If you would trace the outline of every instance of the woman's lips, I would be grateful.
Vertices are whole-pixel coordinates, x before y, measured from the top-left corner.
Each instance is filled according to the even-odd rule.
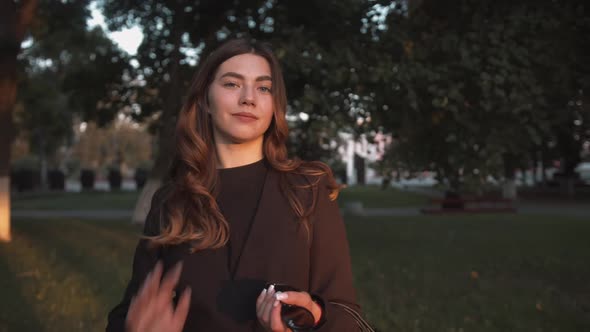
[[[251,113],[243,112],[239,112],[241,113],[236,113],[231,115],[233,116],[241,121],[245,122],[249,122],[256,121],[258,118],[254,115]]]

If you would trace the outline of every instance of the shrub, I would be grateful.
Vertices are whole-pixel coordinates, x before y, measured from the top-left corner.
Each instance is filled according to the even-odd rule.
[[[19,192],[26,191],[30,191],[35,188],[36,180],[38,176],[38,172],[30,169],[19,169],[12,172],[12,180],[13,184]]]
[[[80,173],[80,180],[82,187],[83,190],[90,190],[94,189],[95,179],[95,171],[90,169],[82,169]]]
[[[65,188],[65,173],[58,169],[48,170],[48,179],[49,189],[52,190],[62,190],[62,192]]]
[[[40,185],[40,180],[39,161],[37,157],[33,156],[27,156],[16,161],[12,164],[11,179],[12,186],[14,186],[18,192],[32,190]]]
[[[148,175],[148,170],[144,168],[139,168],[139,167],[135,170],[134,179],[136,183],[136,186],[138,190],[142,188],[144,188],[143,187],[147,181]]]
[[[116,168],[110,168],[108,174],[108,180],[111,191],[114,190],[119,190],[121,189],[122,179],[122,175],[120,170]]]

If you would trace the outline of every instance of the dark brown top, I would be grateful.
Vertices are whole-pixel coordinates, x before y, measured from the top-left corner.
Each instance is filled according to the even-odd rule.
[[[254,163],[237,167],[221,169],[218,170],[219,178],[218,186],[219,190],[216,199],[221,212],[228,222],[230,226],[230,240],[227,247],[229,270],[233,273],[249,231],[258,206],[262,191],[267,170],[267,166],[263,159]]]
[[[348,332],[359,331],[353,318],[340,307],[329,302],[337,301],[359,310],[353,284],[348,243],[344,225],[336,202],[329,199],[326,178],[314,178],[293,174],[284,174],[268,167],[257,208],[249,231],[243,240],[243,250],[235,258],[235,267],[232,274],[228,266],[227,247],[216,250],[205,250],[191,254],[188,244],[164,247],[153,250],[149,249],[146,240],[140,240],[135,251],[132,276],[122,300],[109,314],[107,331],[124,331],[124,323],[130,301],[158,260],[164,262],[164,269],[170,269],[177,261],[183,261],[183,270],[175,293],[180,294],[185,287],[190,286],[192,291],[189,313],[183,331],[196,331],[260,332],[264,330],[257,321],[255,309],[256,298],[267,282],[283,283],[319,296],[326,302],[325,314],[327,321],[318,331]],[[281,189],[281,178],[286,176],[296,184],[316,183],[313,192],[298,192],[303,202],[309,202],[311,196],[317,196],[317,202],[310,217],[311,233],[307,232],[294,212]],[[155,193],[144,229],[145,234],[154,235],[159,233],[161,203],[168,189],[164,188]],[[238,217],[232,221],[234,230],[242,218]],[[227,205],[224,198],[220,196],[222,204]],[[226,212],[235,210],[225,208]]]

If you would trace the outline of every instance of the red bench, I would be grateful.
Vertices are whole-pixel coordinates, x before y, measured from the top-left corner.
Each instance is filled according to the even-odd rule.
[[[504,198],[476,197],[470,197],[468,198],[452,198],[432,199],[430,202],[432,206],[426,207],[421,209],[421,212],[425,214],[437,214],[460,213],[513,213],[517,211],[513,200]]]

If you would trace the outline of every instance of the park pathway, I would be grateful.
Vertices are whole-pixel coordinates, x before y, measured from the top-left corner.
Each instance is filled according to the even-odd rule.
[[[69,218],[92,219],[108,220],[113,219],[131,219],[134,210],[110,210],[103,209],[99,210],[11,210],[12,217],[19,218],[41,218],[45,219],[60,218]]]
[[[118,219],[131,219],[133,210],[114,210],[102,209],[100,210],[12,210],[12,216],[16,218],[42,218],[46,219],[57,218],[70,218],[93,219],[105,220]],[[517,205],[517,214],[536,215],[544,215],[567,216],[586,218],[590,221],[590,204],[576,203],[538,203],[527,202]],[[346,209],[342,209],[343,215],[355,215],[373,217],[409,217],[422,215],[419,207],[374,208],[366,208],[358,207],[353,210]]]

